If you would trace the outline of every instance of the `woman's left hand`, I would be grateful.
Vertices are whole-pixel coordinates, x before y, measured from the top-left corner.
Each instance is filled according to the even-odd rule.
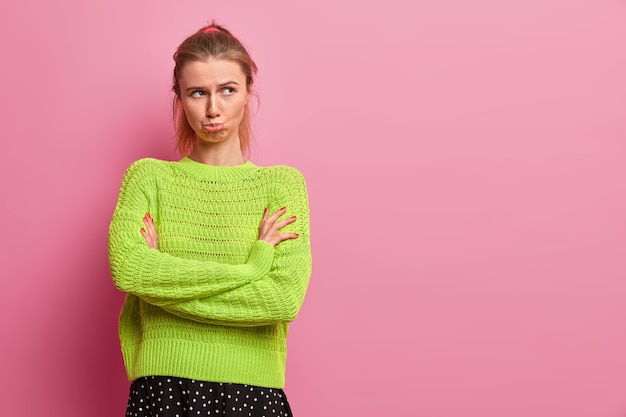
[[[145,213],[147,214],[142,219],[146,227],[140,230],[142,235],[146,241],[150,249],[158,249],[158,236],[156,232],[154,220],[149,213]]]

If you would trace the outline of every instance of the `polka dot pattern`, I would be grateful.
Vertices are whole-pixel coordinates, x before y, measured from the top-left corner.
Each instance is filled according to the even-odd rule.
[[[225,383],[206,382],[183,378],[159,376],[151,376],[136,379],[131,385],[126,417],[191,417],[202,416],[243,417],[272,417],[276,416],[291,417],[292,413],[284,393],[282,389],[265,388],[249,385]]]

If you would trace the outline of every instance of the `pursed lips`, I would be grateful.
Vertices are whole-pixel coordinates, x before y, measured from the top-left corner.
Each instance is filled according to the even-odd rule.
[[[202,123],[203,129],[210,131],[215,131],[219,130],[223,128],[223,123]]]

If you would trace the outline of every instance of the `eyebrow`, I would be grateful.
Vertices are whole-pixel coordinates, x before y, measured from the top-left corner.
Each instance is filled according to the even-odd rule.
[[[234,84],[234,85],[238,85],[240,84],[235,81],[228,81],[218,85],[219,88]],[[187,88],[186,87],[185,91],[196,90],[202,90],[206,87],[192,86],[191,86]]]

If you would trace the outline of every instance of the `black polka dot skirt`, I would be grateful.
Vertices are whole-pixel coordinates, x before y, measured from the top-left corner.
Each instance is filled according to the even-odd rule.
[[[131,385],[126,417],[195,417],[199,416],[248,417],[272,417],[277,416],[292,417],[291,411],[285,395],[282,389],[263,388],[251,385],[207,382],[175,377],[151,376],[137,379]]]

